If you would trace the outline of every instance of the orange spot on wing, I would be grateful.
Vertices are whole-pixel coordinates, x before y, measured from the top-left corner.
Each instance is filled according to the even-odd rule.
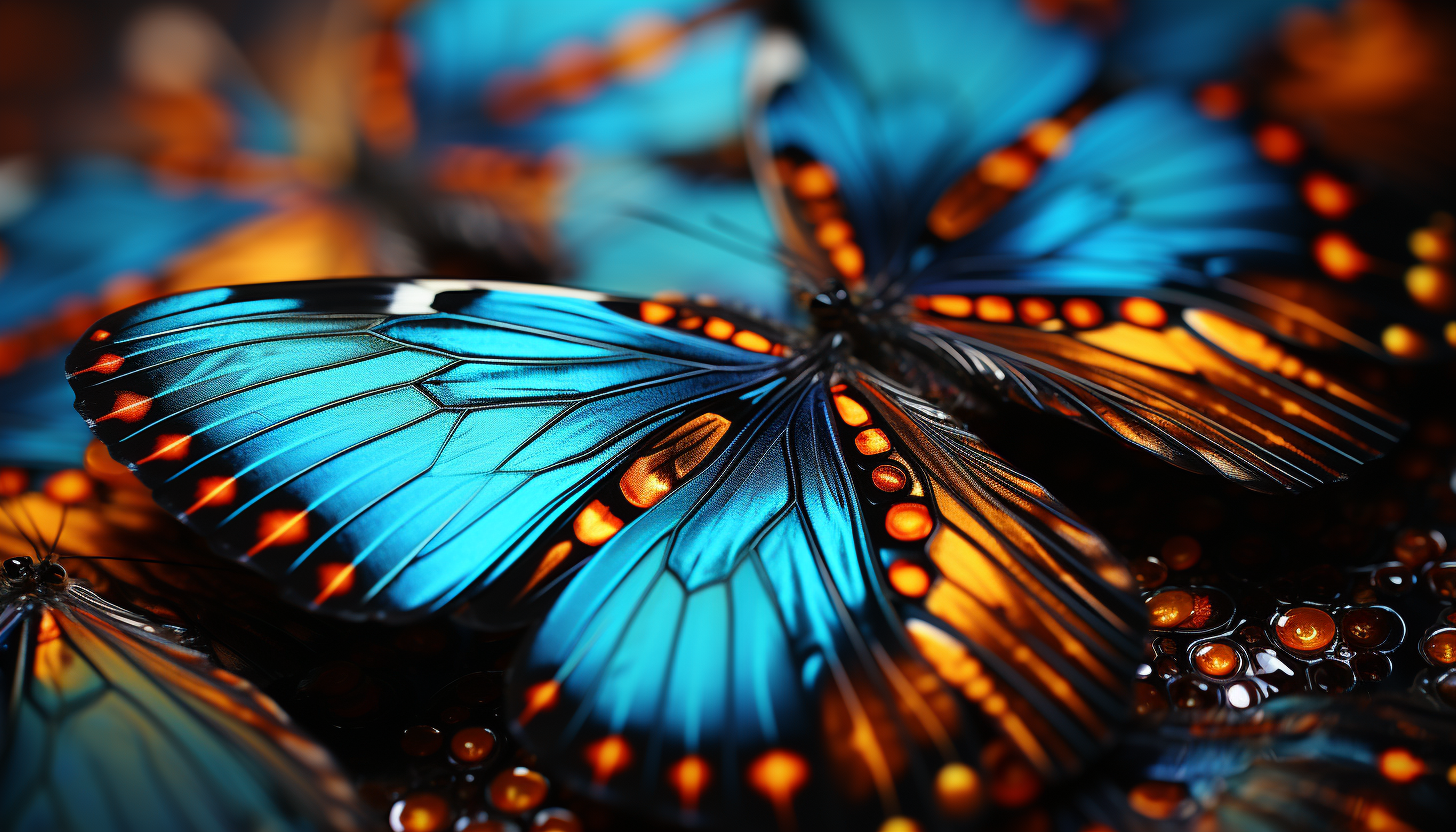
[[[1024,134],[1025,141],[1030,149],[1042,157],[1047,158],[1064,153],[1068,150],[1072,127],[1064,121],[1056,119],[1048,119],[1033,123]]]
[[[94,496],[95,490],[93,480],[82,471],[77,469],[67,469],[54,474],[46,480],[43,486],[43,492],[54,501],[68,505],[82,502]]]
[[[652,301],[644,301],[640,304],[639,311],[641,319],[647,323],[656,324],[664,323],[676,316],[676,310],[670,306]]]
[[[1369,267],[1369,261],[1365,254],[1343,233],[1333,231],[1322,234],[1314,243],[1315,258],[1328,274],[1336,279],[1346,281],[1353,280]]]
[[[840,394],[835,394],[834,401],[836,408],[841,418],[846,424],[856,427],[868,424],[870,420],[869,414],[861,404],[850,397]]]
[[[1103,313],[1100,305],[1090,300],[1079,298],[1075,298],[1062,303],[1062,314],[1066,321],[1074,327],[1087,328],[1094,327],[1103,321]]]
[[[960,318],[970,317],[974,309],[974,303],[971,298],[955,295],[936,295],[928,297],[928,307],[931,311],[944,316]]]
[[[1243,96],[1239,89],[1231,84],[1219,82],[1204,84],[1195,95],[1195,104],[1206,117],[1216,120],[1227,120],[1237,115],[1243,108]]]
[[[916,564],[902,560],[897,560],[890,565],[887,571],[887,576],[893,588],[898,592],[906,596],[918,598],[924,596],[928,592],[930,585],[930,577],[924,568]]]
[[[772,749],[759,756],[748,766],[747,779],[749,785],[770,801],[775,810],[781,830],[794,829],[793,796],[808,782],[809,766],[799,754],[783,749]]]
[[[1256,147],[1261,155],[1268,160],[1277,164],[1291,164],[1298,161],[1304,150],[1304,141],[1296,131],[1286,125],[1271,122],[1262,125],[1256,130],[1254,138]]]
[[[1161,304],[1146,298],[1132,297],[1122,301],[1119,311],[1122,318],[1136,325],[1151,328],[1159,328],[1167,323],[1167,314]]]
[[[1014,319],[1013,307],[1009,300],[1001,296],[987,295],[976,300],[975,307],[977,317],[984,321],[1001,323],[1010,322]]]
[[[881,429],[872,428],[863,431],[856,436],[855,443],[857,450],[861,453],[867,455],[875,455],[889,451],[892,448],[887,436]]]
[[[1056,315],[1056,307],[1050,302],[1044,298],[1023,298],[1018,304],[1018,313],[1024,322],[1031,325],[1036,325],[1050,319]]]
[[[1393,324],[1386,327],[1381,333],[1381,342],[1386,351],[1395,356],[1403,358],[1417,358],[1425,354],[1427,347],[1424,339],[1417,331],[1403,324]]]
[[[1427,768],[1424,762],[1406,749],[1397,747],[1386,750],[1380,755],[1378,764],[1382,775],[1393,782],[1400,783],[1410,783],[1426,773]]]
[[[535,715],[552,708],[559,702],[560,684],[554,680],[549,680],[528,687],[524,694],[524,706],[516,721],[524,727]]]
[[[928,510],[924,505],[916,503],[902,503],[891,506],[886,516],[886,531],[894,539],[908,542],[925,538],[933,528],[933,522]]]
[[[735,331],[734,325],[724,319],[713,317],[708,319],[703,331],[707,336],[716,340],[725,340],[731,337]]]
[[[0,496],[15,496],[21,494],[29,487],[29,475],[20,468],[6,467],[0,469]]]
[[[60,637],[60,630],[50,610],[47,609],[42,611],[36,639],[37,643],[42,645],[51,642]]]
[[[606,542],[622,528],[624,522],[615,516],[607,506],[598,500],[593,500],[578,514],[573,523],[573,531],[581,542],[589,546],[598,546]]]
[[[518,601],[543,581],[570,553],[573,547],[571,541],[563,540],[550,547],[541,558],[527,583],[519,592],[514,600]]]
[[[204,477],[199,480],[196,492],[196,502],[184,512],[189,515],[202,507],[210,505],[226,505],[232,502],[236,494],[235,479],[230,477]]]
[[[815,231],[815,240],[824,249],[831,250],[842,244],[849,242],[853,235],[852,229],[847,222],[839,218],[831,218],[820,224]]]
[[[157,437],[152,453],[137,461],[138,465],[159,459],[168,460],[180,460],[186,457],[190,445],[191,435],[163,434]]]
[[[1038,167],[1036,159],[1024,151],[1011,147],[994,151],[984,156],[977,168],[978,175],[986,183],[1009,190],[1020,190],[1030,184],[1035,177]]]
[[[683,318],[679,322],[678,327],[685,330],[693,330],[703,326],[703,319],[697,315]]]
[[[872,471],[871,478],[874,485],[881,491],[890,492],[898,491],[906,485],[908,478],[902,469],[893,465],[880,465]]]
[[[610,735],[586,747],[583,754],[593,768],[593,782],[598,785],[605,785],[610,778],[630,765],[633,756],[630,745],[621,735]]]
[[[319,566],[316,573],[320,587],[320,591],[313,601],[314,606],[320,605],[331,597],[349,592],[354,583],[355,571],[353,564],[335,563],[326,563]]]
[[[859,279],[863,275],[865,264],[862,250],[854,242],[847,242],[837,246],[831,250],[829,255],[831,263],[841,275],[851,280]]]
[[[832,170],[824,164],[817,162],[809,162],[794,172],[789,183],[790,189],[797,198],[804,200],[821,199],[831,196],[837,188],[837,180]]]
[[[758,353],[767,353],[773,345],[768,339],[758,333],[747,330],[740,330],[733,336],[731,343],[739,348]]]
[[[259,517],[258,530],[258,542],[245,553],[245,557],[250,557],[267,548],[274,546],[283,546],[297,544],[307,539],[308,533],[307,511],[274,510],[265,512]]]
[[[112,410],[108,413],[96,419],[97,423],[112,419],[119,419],[124,422],[133,423],[145,417],[149,410],[152,402],[151,398],[132,392],[123,391],[118,393],[115,398]]]
[[[78,375],[88,372],[96,372],[104,374],[111,374],[117,371],[123,365],[123,358],[117,355],[108,353],[102,355],[89,367],[77,371],[72,375]]]
[[[695,755],[688,755],[675,764],[668,772],[668,781],[678,792],[683,810],[687,812],[693,812],[697,809],[701,795],[710,779],[710,769],[708,764],[702,757]]]
[[[111,333],[103,329],[97,329],[89,336],[89,340],[96,342],[104,341],[110,337]]]
[[[1332,219],[1338,219],[1348,214],[1355,204],[1355,194],[1353,188],[1327,173],[1317,171],[1305,176],[1301,189],[1304,199],[1311,209],[1322,216]]]

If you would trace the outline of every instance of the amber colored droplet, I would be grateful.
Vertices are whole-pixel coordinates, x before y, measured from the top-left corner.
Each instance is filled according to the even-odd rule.
[[[450,706],[441,710],[440,715],[440,719],[446,724],[457,724],[469,718],[470,714],[470,709],[460,706]]]
[[[1427,579],[1431,591],[1435,596],[1443,601],[1450,601],[1456,598],[1456,563],[1446,562],[1435,566],[1427,574]]]
[[[1373,587],[1388,595],[1400,595],[1410,591],[1414,587],[1415,579],[1413,572],[1407,567],[1403,565],[1391,565],[1376,569],[1371,575],[1371,583]]]
[[[861,404],[852,398],[841,394],[835,394],[834,401],[836,408],[841,418],[846,424],[856,427],[866,425],[871,421],[869,414]]]
[[[429,793],[416,793],[408,796],[395,804],[391,812],[391,826],[398,832],[435,832],[443,827],[449,816],[448,804],[442,797]]]
[[[1411,253],[1420,259],[1429,262],[1439,262],[1451,259],[1453,247],[1449,232],[1436,228],[1420,228],[1410,234],[1409,245]]]
[[[831,250],[829,255],[831,263],[843,276],[852,280],[859,278],[863,275],[865,264],[863,253],[859,246],[852,242],[845,242]]]
[[[0,496],[15,496],[24,492],[29,486],[29,475],[22,469],[10,467],[0,468]]]
[[[1132,788],[1128,794],[1128,803],[1133,810],[1145,817],[1156,820],[1164,820],[1172,817],[1177,811],[1182,802],[1188,797],[1187,787],[1182,784],[1154,781],[1146,781]]]
[[[1430,661],[1438,665],[1447,665],[1456,664],[1456,630],[1444,630],[1431,634],[1424,639],[1422,646],[1422,652]]]
[[[1195,102],[1200,112],[1210,119],[1219,120],[1227,120],[1237,115],[1243,107],[1243,96],[1239,89],[1231,84],[1220,82],[1213,82],[1202,85],[1195,94]]]
[[[902,560],[897,560],[890,565],[887,570],[887,576],[892,586],[898,592],[905,596],[918,598],[924,596],[928,592],[931,581],[930,577],[924,568],[916,564]]]
[[[1167,577],[1168,569],[1159,559],[1152,557],[1145,557],[1133,561],[1130,565],[1135,579],[1142,590],[1150,590],[1161,586]]]
[[[653,324],[662,324],[676,316],[676,310],[668,305],[651,301],[642,301],[639,308],[639,314],[643,321]]]
[[[791,190],[796,197],[803,200],[823,199],[833,195],[837,187],[837,180],[832,170],[824,164],[817,162],[810,162],[801,166],[793,174],[789,183]]]
[[[1316,171],[1306,176],[1302,184],[1301,191],[1306,203],[1316,213],[1329,219],[1338,219],[1348,214],[1355,204],[1355,192],[1350,186],[1327,173]]]
[[[971,817],[978,809],[982,799],[979,774],[971,767],[963,763],[949,763],[941,768],[936,776],[934,787],[937,804],[944,815],[955,818]]]
[[[1168,539],[1162,547],[1160,553],[1164,562],[1173,570],[1182,570],[1190,568],[1198,562],[1201,556],[1201,546],[1195,538],[1185,535],[1179,535]]]
[[[1200,671],[1210,676],[1217,677],[1224,677],[1236,671],[1240,664],[1237,652],[1231,645],[1215,642],[1202,645],[1194,651],[1194,662]]]
[[[885,819],[876,832],[921,832],[921,826],[914,821],[908,818],[901,816],[896,816]]]
[[[1436,682],[1435,687],[1437,694],[1444,703],[1456,708],[1456,670],[1445,672]]]
[[[1168,708],[1168,702],[1165,693],[1147,682],[1136,682],[1134,686],[1134,703],[1136,715],[1145,716],[1165,712]]]
[[[615,516],[608,507],[599,500],[593,500],[578,514],[573,523],[573,530],[578,539],[587,546],[597,546],[604,543],[617,533],[623,526],[623,521]]]
[[[1014,148],[1003,148],[987,154],[977,166],[977,175],[988,184],[1009,190],[1019,190],[1029,185],[1037,173],[1038,163],[1036,159],[1024,151]]]
[[[1427,768],[1423,761],[1404,748],[1397,747],[1388,749],[1380,755],[1378,765],[1382,775],[1393,782],[1400,783],[1410,783],[1425,773]]]
[[[1283,645],[1292,650],[1304,652],[1324,649],[1334,640],[1336,628],[1333,618],[1322,610],[1310,607],[1297,607],[1279,616],[1275,622],[1276,636]]]
[[[690,420],[656,443],[624,472],[619,484],[624,497],[635,507],[648,508],[660,501],[690,473],[704,461],[731,427],[731,422],[718,414],[707,413]]]
[[[1192,615],[1194,607],[1194,600],[1191,594],[1182,590],[1166,590],[1148,598],[1145,602],[1149,615],[1150,627],[1168,629],[1178,626]]]
[[[1014,310],[1010,301],[1003,296],[987,295],[976,300],[975,305],[976,314],[979,319],[990,322],[1003,323],[1012,322],[1014,318]]]
[[[1426,264],[1419,264],[1407,270],[1404,281],[1407,292],[1420,305],[1436,311],[1447,311],[1456,306],[1456,282],[1449,270]]]
[[[582,832],[583,826],[581,822],[572,811],[562,808],[554,808],[540,811],[534,817],[529,832]]]
[[[518,828],[514,825],[507,826],[504,821],[494,820],[473,821],[463,827],[459,827],[457,832],[518,832]]]
[[[964,318],[969,317],[974,311],[974,301],[968,297],[957,295],[933,295],[928,298],[929,310],[938,314],[949,317]]]
[[[1381,646],[1389,638],[1393,628],[1393,616],[1384,610],[1376,608],[1359,608],[1347,611],[1341,619],[1341,630],[1348,642],[1353,646],[1359,648],[1375,648]]]
[[[995,742],[983,754],[983,768],[987,773],[988,784],[987,791],[993,803],[1004,808],[1016,808],[1028,805],[1041,793],[1043,784],[1039,775],[1028,761],[1004,742]]]
[[[1427,346],[1425,338],[1413,329],[1403,324],[1391,324],[1382,331],[1381,338],[1382,347],[1391,355],[1402,358],[1419,358],[1427,352]]]
[[[1038,325],[1056,316],[1056,306],[1044,298],[1031,297],[1020,300],[1017,305],[1017,310],[1023,322],[1032,325]]]
[[[1096,326],[1102,322],[1104,316],[1100,305],[1090,300],[1079,298],[1075,298],[1062,303],[1062,317],[1071,325],[1078,328],[1090,328]]]
[[[901,468],[893,465],[881,465],[872,470],[871,477],[874,484],[880,491],[893,492],[902,489],[908,481],[906,474]]]
[[[726,340],[732,336],[736,329],[733,324],[723,319],[716,317],[711,317],[707,321],[703,328],[704,334],[716,340]]]
[[[767,353],[773,346],[772,342],[761,334],[748,330],[741,330],[733,335],[731,341],[733,345],[745,350],[757,353]]]
[[[510,770],[502,772],[492,779],[488,791],[491,803],[505,812],[519,814],[530,811],[538,807],[545,798],[549,787],[543,775],[524,767],[517,767]]]
[[[1151,328],[1158,328],[1164,326],[1167,322],[1167,314],[1162,305],[1150,299],[1138,297],[1131,297],[1123,300],[1119,307],[1120,316],[1125,320],[1136,325]]]
[[[711,778],[711,771],[707,761],[697,755],[687,755],[668,770],[668,780],[678,793],[682,807],[686,811],[691,812],[696,810],[702,793]]]
[[[1296,131],[1285,125],[1274,123],[1266,123],[1257,129],[1254,137],[1255,145],[1262,156],[1272,162],[1279,164],[1291,164],[1297,161],[1304,151],[1304,141]]]
[[[78,469],[68,469],[55,473],[45,481],[42,490],[51,499],[61,504],[72,505],[89,499],[94,496],[95,488],[93,481],[85,472]]]
[[[1404,529],[1397,534],[1393,543],[1394,554],[1399,561],[1413,569],[1418,567],[1444,553],[1446,545],[1444,535],[1437,531],[1424,531],[1413,529]]]
[[[875,455],[891,451],[891,445],[886,435],[881,429],[872,428],[863,431],[856,436],[855,443],[857,450],[863,455]]]
[[[451,754],[458,761],[469,764],[477,763],[489,756],[496,743],[495,735],[488,729],[481,727],[467,727],[456,732],[452,737],[450,743]]]
[[[886,516],[886,529],[889,535],[895,539],[908,542],[922,539],[928,535],[933,527],[933,521],[926,506],[916,503],[902,503],[891,506]]]
[[[417,725],[404,730],[401,740],[401,748],[407,754],[414,756],[427,756],[436,752],[441,747],[443,740],[441,733],[438,729],[428,725]]]
[[[1314,256],[1321,266],[1332,278],[1344,281],[1355,280],[1368,266],[1368,257],[1344,234],[1332,231],[1322,234],[1314,243]]]
[[[594,770],[594,782],[600,785],[608,782],[610,778],[630,765],[633,758],[631,746],[625,738],[619,735],[610,735],[587,746],[584,750],[584,757]]]
[[[818,225],[815,231],[815,240],[824,249],[831,250],[838,246],[851,240],[853,235],[852,229],[848,222],[838,217],[828,219]]]

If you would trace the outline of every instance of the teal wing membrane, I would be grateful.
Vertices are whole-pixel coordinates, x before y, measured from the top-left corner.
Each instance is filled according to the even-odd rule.
[[[991,801],[1023,801],[1105,749],[1124,712],[1127,673],[1135,661],[1142,614],[1126,593],[1132,581],[1100,539],[933,408],[870,373],[826,366],[811,368],[773,391],[705,469],[599,550],[544,620],[511,681],[515,724],[533,750],[587,789],[685,821],[818,829],[876,828],[884,817],[907,816],[929,828],[955,827]]]
[[[229,830],[351,830],[367,826],[349,783],[334,767],[326,752],[299,733],[277,706],[242,679],[210,665],[204,657],[161,636],[151,626],[74,584],[55,598],[8,605],[0,616],[0,641],[4,641],[7,703],[0,808],[5,828],[21,832],[148,829],[157,832],[209,832]]]

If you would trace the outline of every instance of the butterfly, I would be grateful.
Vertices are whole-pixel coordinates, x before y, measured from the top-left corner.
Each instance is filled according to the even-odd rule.
[[[243,679],[212,665],[204,656],[180,645],[168,629],[108,602],[69,576],[36,528],[26,532],[16,514],[25,508],[18,499],[3,507],[18,531],[35,546],[34,553],[9,557],[0,568],[0,652],[3,662],[6,719],[0,750],[0,808],[7,830],[151,829],[162,830],[346,830],[366,827],[352,788],[323,750],[302,734],[273,702]]]
[[[753,158],[801,304],[777,323],[706,303],[464,279],[368,279],[223,288],[162,299],[101,319],[66,360],[79,413],[168,510],[205,536],[216,551],[271,575],[296,602],[344,617],[406,620],[446,610],[482,628],[538,625],[510,677],[513,722],[529,748],[571,783],[681,821],[802,828],[874,828],[892,818],[940,829],[962,823],[987,805],[1024,806],[1107,750],[1123,718],[1146,615],[1127,569],[1096,533],[975,437],[953,413],[991,393],[1110,432],[1176,463],[1271,491],[1338,480],[1391,445],[1399,422],[1320,366],[1321,353],[1384,354],[1367,340],[1288,298],[1237,279],[1243,270],[1308,267],[1300,207],[1284,175],[1263,162],[1238,126],[1207,118],[1178,90],[1107,92],[1097,83],[1098,47],[1074,29],[1031,22],[1016,2],[806,6],[805,41],[769,37],[751,68]]]

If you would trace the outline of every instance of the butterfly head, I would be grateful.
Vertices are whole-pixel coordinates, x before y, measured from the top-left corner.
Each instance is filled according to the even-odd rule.
[[[17,556],[5,560],[0,568],[3,574],[7,589],[25,594],[36,594],[44,590],[63,587],[67,580],[67,573],[64,567],[53,561],[44,561],[37,563],[31,556]]]

